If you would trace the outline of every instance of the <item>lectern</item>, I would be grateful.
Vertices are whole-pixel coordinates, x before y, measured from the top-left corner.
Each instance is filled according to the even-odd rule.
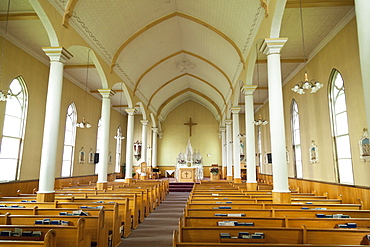
[[[179,168],[178,182],[196,182],[196,178],[195,173],[196,168],[188,167],[181,167],[183,168]]]

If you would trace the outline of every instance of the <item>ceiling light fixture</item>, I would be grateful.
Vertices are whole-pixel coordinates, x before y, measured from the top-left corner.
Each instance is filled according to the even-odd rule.
[[[196,66],[197,65],[190,63],[186,58],[181,61],[182,62],[177,63],[177,66],[182,70],[179,72],[185,72],[189,69],[194,69]]]
[[[304,81],[299,81],[291,90],[299,94],[303,94],[305,93],[304,89],[305,90],[311,89],[310,93],[316,93],[319,89],[323,87],[323,84],[315,80],[315,79],[310,80],[309,81],[307,72],[305,70],[304,77]],[[301,22],[302,40],[302,44],[303,56],[305,65],[306,67],[307,59],[306,61],[305,45],[304,34],[303,23],[302,4],[302,0],[300,0],[300,16]]]

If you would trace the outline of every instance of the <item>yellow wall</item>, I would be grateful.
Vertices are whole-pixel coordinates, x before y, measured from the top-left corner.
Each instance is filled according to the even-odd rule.
[[[20,176],[21,180],[37,179],[39,175],[42,145],[46,98],[48,85],[49,67],[34,58],[27,53],[10,43],[6,42],[6,50],[4,60],[3,76],[1,85],[1,89],[7,89],[11,81],[18,76],[22,76],[26,84],[28,92],[28,108]],[[55,177],[60,177],[64,136],[64,131],[66,115],[66,110],[71,102],[75,103],[77,110],[77,121],[81,121],[84,115],[87,121],[93,126],[89,129],[77,129],[75,147],[73,176],[90,175],[94,174],[94,164],[88,164],[86,159],[86,164],[78,164],[79,150],[83,147],[87,155],[92,148],[95,153],[96,147],[97,123],[100,117],[101,107],[101,101],[97,98],[87,93],[75,84],[64,78],[60,117],[60,124],[58,132],[58,148]],[[109,150],[112,154],[112,162],[108,167],[108,172],[114,172],[116,142],[114,138],[118,126],[123,124],[122,131],[125,136],[127,119],[114,110],[111,110],[111,121]],[[122,158],[125,159],[125,140],[123,140],[122,151]],[[0,105],[0,112],[4,112],[5,104],[3,101]],[[3,128],[3,118],[1,118],[0,125],[1,132]]]
[[[217,163],[221,166],[221,140],[218,135],[219,125],[214,116],[210,111],[203,106],[193,101],[187,101],[179,106],[169,113],[162,125],[163,136],[162,139],[158,139],[158,158],[157,162],[158,166],[175,166],[176,162],[176,159],[181,149],[184,154],[189,138],[189,127],[183,124],[188,122],[191,117],[193,122],[198,124],[192,127],[192,135],[190,139],[193,149],[196,149],[196,152],[200,151],[203,158],[203,166],[209,166],[213,163]]]

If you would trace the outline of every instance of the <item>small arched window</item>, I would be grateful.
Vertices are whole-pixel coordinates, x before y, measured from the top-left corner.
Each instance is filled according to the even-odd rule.
[[[351,150],[349,133],[347,112],[345,90],[344,81],[342,76],[338,70],[334,69],[333,70],[330,77],[329,87],[329,101],[331,112],[331,117],[332,131],[336,172],[337,178],[340,183],[349,184],[354,184],[353,169],[352,165]]]
[[[67,110],[66,117],[65,134],[64,139],[63,158],[62,163],[61,177],[68,177],[72,175],[73,165],[73,160],[75,148],[76,125],[77,116],[76,107],[74,103],[73,102],[68,106]]]
[[[302,159],[301,150],[300,131],[299,114],[298,105],[294,98],[293,100],[292,98],[291,109],[291,122],[292,140],[293,158],[294,158],[293,162],[294,162],[295,173],[295,177],[298,178],[303,178],[303,172]]]
[[[6,102],[3,128],[0,151],[0,161],[1,167],[0,180],[5,180],[10,181],[19,179],[20,175],[20,169],[22,157],[23,143],[26,121],[28,101],[28,94],[27,89],[22,77],[20,76],[13,80],[10,84],[8,93],[11,95]]]

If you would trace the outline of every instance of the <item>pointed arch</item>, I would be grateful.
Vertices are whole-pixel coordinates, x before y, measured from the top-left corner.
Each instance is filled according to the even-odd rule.
[[[199,24],[209,29],[217,34],[227,41],[234,48],[237,53],[239,57],[241,62],[243,62],[243,57],[242,53],[238,47],[232,39],[231,39],[225,34],[208,23],[196,18],[180,12],[175,12],[168,15],[164,16],[159,19],[154,21],[146,26],[142,28],[126,40],[117,50],[114,55],[112,59],[111,66],[111,71],[112,71],[121,52],[134,40],[139,36],[148,30],[157,25],[171,18],[178,16],[189,20]]]
[[[190,76],[203,82],[214,89],[222,98],[224,102],[225,105],[226,103],[225,97],[222,94],[217,88],[207,81],[201,78],[191,74],[187,73],[185,73],[170,80],[165,83],[154,92],[150,98],[148,102],[148,107],[149,107],[152,100],[157,93],[167,85],[182,77],[186,76]]]
[[[232,89],[232,83],[230,79],[223,70],[210,61],[204,58],[203,57],[185,50],[181,50],[181,51],[176,52],[160,60],[144,72],[139,78],[134,87],[133,93],[135,94],[140,83],[144,76],[150,72],[153,69],[160,64],[173,57],[182,53],[184,53],[195,57],[207,63],[213,67],[217,70],[225,77],[229,84],[230,89]]]

